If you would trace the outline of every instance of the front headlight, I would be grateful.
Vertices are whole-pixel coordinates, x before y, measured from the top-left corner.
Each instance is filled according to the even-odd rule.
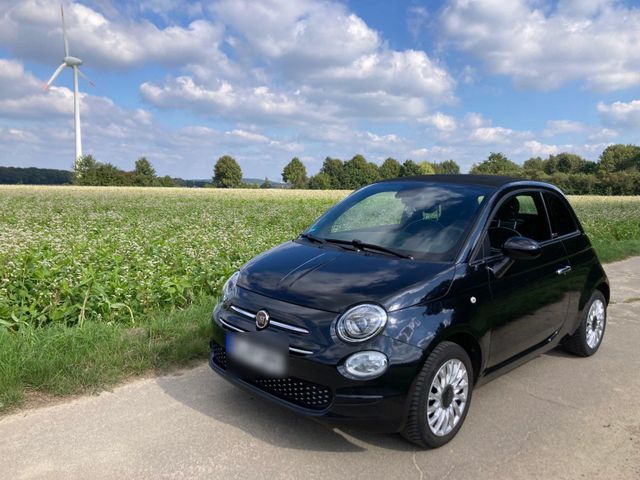
[[[336,324],[336,332],[339,338],[346,342],[352,343],[365,341],[377,335],[384,327],[387,321],[387,313],[382,307],[372,304],[362,304],[351,308],[344,313],[338,320]]]
[[[222,289],[222,303],[228,303],[230,299],[235,296],[236,285],[240,272],[236,271],[237,272],[233,273],[225,283]]]

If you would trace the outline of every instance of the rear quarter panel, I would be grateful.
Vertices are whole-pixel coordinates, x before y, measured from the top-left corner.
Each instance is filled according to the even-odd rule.
[[[583,311],[593,292],[599,284],[606,283],[608,286],[608,280],[605,272],[586,234],[580,233],[562,240],[567,251],[569,261],[572,268],[570,275],[571,287],[569,312],[567,333],[573,333],[579,325],[583,315]]]

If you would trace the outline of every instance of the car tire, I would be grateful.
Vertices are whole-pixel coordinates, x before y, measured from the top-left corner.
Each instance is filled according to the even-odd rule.
[[[401,433],[404,438],[420,446],[428,448],[437,448],[449,442],[457,434],[465,420],[471,401],[474,375],[471,361],[466,351],[456,343],[446,341],[437,345],[428,357],[423,367],[415,380],[410,394],[408,418],[405,427]],[[458,366],[464,366],[464,373],[460,367],[456,375],[460,375],[462,379],[456,381],[456,376],[452,374],[453,381],[438,392],[435,382],[436,376],[440,375],[444,368],[445,376],[440,376],[438,381],[446,377],[447,368],[451,367],[451,373]],[[438,421],[436,416],[440,413],[438,407],[444,411],[446,425],[438,430]],[[465,400],[461,407],[461,392],[464,392]],[[433,397],[440,397],[441,404]],[[465,388],[460,387],[466,382]]]
[[[603,293],[597,290],[593,293],[588,303],[583,310],[583,317],[578,328],[575,333],[564,340],[563,346],[566,351],[578,356],[587,357],[596,353],[600,346],[606,329],[607,311],[607,303]]]

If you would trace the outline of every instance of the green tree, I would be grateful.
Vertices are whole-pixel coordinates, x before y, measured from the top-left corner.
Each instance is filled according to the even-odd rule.
[[[156,174],[155,170],[149,161],[144,157],[140,157],[135,163],[135,168],[133,174],[133,181],[134,185],[141,186],[152,186],[156,181]]]
[[[428,175],[435,174],[436,172],[434,167],[430,162],[426,161],[421,161],[418,165],[420,169],[420,173],[423,175]]]
[[[342,160],[329,157],[326,157],[323,163],[323,165],[320,171],[328,176],[330,180],[330,189],[342,189],[346,188],[343,181],[344,168],[344,164]]]
[[[344,163],[344,179],[343,188],[355,189],[376,181],[379,179],[379,174],[377,165],[367,161],[361,154],[356,155],[350,160]]]
[[[389,157],[383,162],[379,168],[379,174],[381,179],[389,179],[399,177],[401,169],[401,165],[395,158]]]
[[[421,170],[420,166],[410,159],[407,159],[401,166],[400,176],[403,177],[421,175]]]
[[[219,158],[215,165],[213,180],[215,186],[219,188],[239,188],[242,183],[242,171],[238,163],[232,156],[224,155]]]
[[[96,176],[97,162],[92,155],[88,154],[80,157],[76,160],[74,167],[74,178],[73,182],[78,185],[96,185]]]
[[[614,172],[634,170],[640,170],[640,146],[619,144],[616,144],[607,146],[599,157],[599,169],[605,172]]]
[[[161,177],[158,181],[160,186],[165,187],[172,187],[176,186],[172,178],[168,175]]]
[[[588,174],[590,175],[594,175],[597,173],[598,169],[598,163],[593,161],[587,160],[585,160],[582,169],[582,173]]]
[[[523,163],[523,168],[527,174],[531,174],[537,172],[544,172],[545,168],[545,160],[538,156],[539,157],[532,157],[527,160]]]
[[[103,163],[97,162],[95,172],[95,183],[92,185],[107,186],[114,186],[123,185],[124,172],[119,169],[110,163]]]
[[[308,187],[308,180],[306,168],[302,162],[295,156],[284,168],[282,174],[283,181],[290,185],[293,188],[300,189]]]
[[[460,167],[455,161],[450,159],[439,163],[432,163],[435,170],[435,173],[440,174],[460,174]]]
[[[504,155],[501,153],[497,153],[491,152],[487,159],[479,164],[474,164],[470,172],[470,173],[475,174],[499,175],[512,176],[517,176],[522,174],[522,167],[510,160]]]
[[[272,184],[271,183],[267,177],[265,177],[265,179],[263,183],[260,186],[261,189],[267,189],[272,188]]]
[[[309,188],[317,190],[324,190],[332,188],[331,185],[331,179],[327,173],[320,171],[319,173],[311,177],[309,181]]]
[[[573,173],[578,173],[582,171],[585,163],[584,159],[578,155],[570,153],[565,152],[555,155],[550,155],[548,159],[545,162],[544,169],[546,174],[552,174],[557,172],[570,174]]]

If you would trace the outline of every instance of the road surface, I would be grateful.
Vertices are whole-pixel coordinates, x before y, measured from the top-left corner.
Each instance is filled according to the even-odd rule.
[[[85,479],[192,478],[311,479],[319,478],[484,479],[640,479],[640,257],[606,266],[612,282],[612,303],[603,345],[594,357],[586,359],[569,356],[556,349],[476,390],[465,426],[452,442],[439,450],[421,451],[397,436],[334,429],[301,417],[242,392],[214,375],[205,364],[173,375],[138,380],[96,396],[88,396],[52,406],[23,411],[0,419],[0,479]]]

